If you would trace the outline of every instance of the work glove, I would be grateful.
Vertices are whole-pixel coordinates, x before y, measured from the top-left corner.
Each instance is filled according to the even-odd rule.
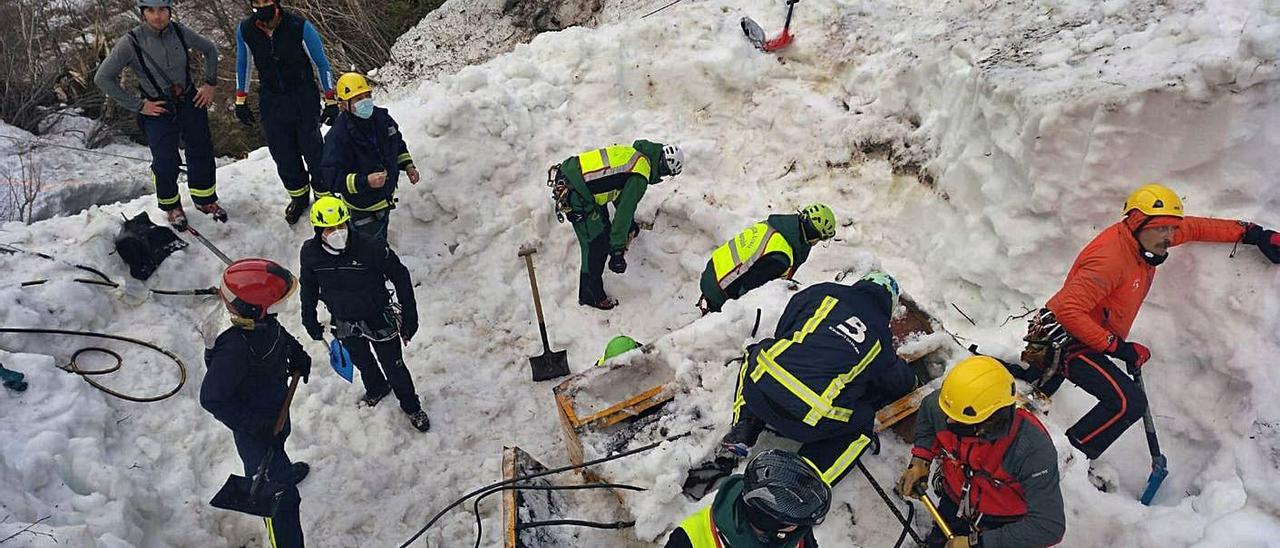
[[[317,341],[323,341],[324,330],[320,323],[304,323],[304,328],[311,339]]]
[[[624,256],[624,251],[612,251],[608,264],[609,269],[614,272],[620,274],[625,272],[627,267],[627,263]]]
[[[979,545],[975,535],[968,536],[958,535],[947,541],[945,548],[968,548]]]
[[[304,353],[300,353],[289,360],[288,372],[291,375],[298,374],[305,385],[308,381],[311,370],[311,361],[310,356]]]
[[[915,498],[918,489],[922,488],[928,477],[930,465],[928,460],[913,456],[908,466],[902,475],[898,483],[897,490],[900,495],[905,498]]]
[[[407,342],[411,340],[419,329],[419,324],[417,314],[407,312],[402,315],[401,330],[401,336],[404,341]]]
[[[1274,231],[1266,229],[1258,225],[1250,223],[1247,226],[1242,242],[1248,245],[1256,245],[1264,255],[1274,264],[1280,264],[1280,234]]]
[[[1126,342],[1121,339],[1117,339],[1112,348],[1105,353],[1126,363],[1130,370],[1138,370],[1150,359],[1151,353],[1149,349],[1142,344]]]
[[[256,120],[250,108],[247,104],[235,104],[235,115],[242,125],[249,127],[254,127]]]
[[[327,126],[332,126],[339,113],[339,109],[336,102],[326,98],[326,103],[319,120],[323,124]]]

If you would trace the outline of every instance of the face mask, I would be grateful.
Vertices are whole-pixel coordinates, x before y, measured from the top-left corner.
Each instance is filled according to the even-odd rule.
[[[982,423],[974,424],[948,423],[946,426],[947,430],[959,437],[976,437],[978,434]]]
[[[274,4],[273,5],[264,7],[253,7],[254,17],[257,21],[264,23],[270,23],[275,17],[277,8]]]
[[[362,119],[367,119],[371,117],[374,111],[374,102],[370,97],[357,102],[353,106],[353,111],[356,116]]]
[[[344,250],[348,242],[348,229],[344,228],[340,228],[323,235],[323,240],[327,246],[334,250],[340,251]]]
[[[1168,254],[1162,255],[1157,255],[1151,252],[1142,249],[1141,255],[1145,262],[1151,266],[1155,267],[1161,265],[1168,258]]]

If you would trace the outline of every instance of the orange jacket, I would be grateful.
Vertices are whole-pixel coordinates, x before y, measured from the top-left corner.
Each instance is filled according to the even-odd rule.
[[[1125,339],[1153,281],[1156,268],[1146,263],[1140,254],[1140,247],[1131,230],[1127,219],[1104,230],[1081,251],[1070,270],[1062,287],[1046,304],[1061,325],[1080,342],[1099,352],[1109,351],[1116,339]],[[1172,239],[1172,247],[1193,241],[1214,242],[1236,242],[1243,236],[1245,225],[1239,221],[1187,216]]]

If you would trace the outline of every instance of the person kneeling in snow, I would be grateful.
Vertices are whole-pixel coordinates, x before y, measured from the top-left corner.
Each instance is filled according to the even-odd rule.
[[[684,520],[669,536],[664,548],[816,548],[818,544],[812,533],[813,527],[821,523],[829,510],[832,498],[831,489],[807,460],[791,452],[774,449],[763,452],[747,464],[744,475],[729,476],[722,484],[712,504]]]
[[[750,291],[776,279],[790,279],[807,259],[814,243],[835,237],[836,223],[832,210],[823,203],[814,203],[794,214],[769,216],[766,220],[749,227],[714,251],[702,274],[700,282],[702,297],[698,305],[703,314],[720,311],[727,300],[735,300]]]
[[[617,305],[617,301],[605,293],[602,280],[606,259],[610,270],[621,275],[626,271],[625,253],[639,229],[634,223],[635,211],[648,186],[660,183],[664,177],[679,175],[683,170],[684,154],[678,146],[636,139],[630,146],[620,144],[592,150],[573,156],[549,168],[548,181],[556,204],[558,220],[567,218],[573,226],[581,251],[580,284],[578,295],[579,304],[607,311]],[[614,204],[614,218],[610,218],[607,206],[610,202]]]
[[[699,499],[718,478],[728,474],[756,442],[767,426],[782,436],[803,443],[797,452],[818,470],[823,481],[833,486],[843,478],[873,441],[875,411],[912,391],[917,381],[912,369],[896,354],[889,325],[899,297],[898,283],[885,272],[870,272],[852,286],[830,282],[812,286],[794,295],[779,319],[773,338],[767,338],[748,347],[740,374],[734,406],[733,426],[723,439],[714,461],[690,472],[684,493]]]
[[[1001,363],[987,356],[972,356],[957,363],[944,379],[942,387],[922,400],[917,417],[911,461],[898,483],[899,495],[911,499],[924,494],[932,460],[940,460],[939,475],[935,483],[940,490],[939,512],[956,536],[947,540],[936,525],[926,540],[926,546],[953,548],[1007,548],[1054,545],[1060,542],[1065,532],[1065,515],[1059,480],[1056,451],[1046,430],[1031,413],[1015,405],[1014,379]]]
[[[331,314],[334,334],[346,348],[359,372],[366,391],[360,402],[372,408],[392,390],[416,430],[426,432],[430,426],[429,418],[422,408],[410,373],[403,359],[401,342],[408,343],[418,330],[418,317],[412,283],[408,270],[386,243],[350,230],[352,218],[342,200],[329,196],[318,199],[311,207],[311,221],[315,229],[315,237],[304,242],[300,252],[301,311],[303,324],[312,340],[323,341],[324,331],[316,316],[317,299],[322,300]],[[389,280],[394,285],[399,309],[393,304],[385,284]]]
[[[306,382],[310,372],[311,359],[296,339],[280,325],[272,308],[287,299],[297,287],[295,277],[278,263],[263,259],[243,259],[232,264],[224,271],[219,295],[232,316],[233,325],[218,336],[212,348],[205,352],[206,372],[199,395],[201,405],[232,431],[237,451],[243,462],[246,477],[253,478],[271,446],[275,447],[265,473],[269,480],[286,486],[273,517],[265,519],[269,536],[279,548],[299,548],[304,545],[299,516],[300,497],[296,485],[310,472],[306,462],[291,462],[283,447],[291,429],[288,420],[278,435],[273,435],[275,422],[286,397],[290,375],[297,374]]]
[[[379,241],[386,242],[390,210],[395,207],[395,196],[400,170],[405,171],[411,184],[418,184],[420,176],[397,124],[386,109],[375,106],[370,85],[365,77],[356,73],[344,73],[337,81],[336,94],[341,112],[325,137],[321,166],[323,188],[317,188],[316,196],[338,195],[351,208],[351,228]]]
[[[1065,432],[1069,441],[1090,459],[1097,459],[1131,425],[1143,417],[1147,407],[1146,396],[1132,377],[1119,369],[1108,357],[1125,363],[1131,372],[1143,366],[1152,355],[1147,346],[1125,340],[1152,283],[1158,266],[1168,258],[1168,248],[1192,241],[1221,242],[1241,242],[1257,246],[1270,261],[1280,264],[1280,234],[1243,221],[1184,216],[1181,198],[1172,190],[1156,183],[1137,188],[1124,203],[1124,219],[1103,231],[1081,251],[1068,273],[1062,289],[1049,300],[1032,331],[1048,333],[1064,329],[1067,335],[1056,342],[1058,358],[1031,364],[1035,375],[1044,376],[1044,391],[1051,396],[1065,377],[1100,401]],[[1033,334],[1028,334],[1028,343],[1040,343]]]

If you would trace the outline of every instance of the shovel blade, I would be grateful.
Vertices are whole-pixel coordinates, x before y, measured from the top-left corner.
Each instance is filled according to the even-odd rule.
[[[1146,486],[1139,500],[1144,505],[1149,506],[1164,480],[1168,475],[1167,461],[1162,454],[1153,460],[1151,473],[1148,478]]]
[[[746,37],[751,44],[758,49],[763,49],[766,40],[766,36],[759,24],[749,17],[744,16],[740,21],[740,25],[743,32]]]
[[[211,500],[210,504],[217,508],[239,512],[262,517],[273,517],[278,506],[281,495],[285,489],[284,485],[269,481],[264,481],[258,486],[257,494],[253,493],[253,480],[249,478],[230,474],[227,481]]]
[[[529,358],[532,374],[532,380],[536,382],[553,379],[568,375],[570,372],[567,360],[566,351],[563,350],[554,352],[545,352],[541,355]]]
[[[345,347],[339,340],[335,338],[329,344],[330,365],[340,376],[349,383],[353,382],[354,372],[354,366],[349,353]]]

